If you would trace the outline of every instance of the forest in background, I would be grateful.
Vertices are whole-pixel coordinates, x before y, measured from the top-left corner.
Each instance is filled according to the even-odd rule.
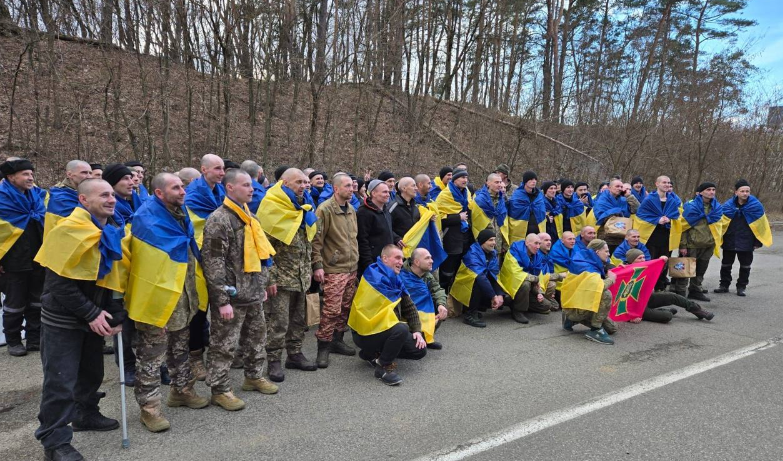
[[[755,25],[741,15],[747,0],[194,0],[0,0],[0,156],[17,155],[33,157],[43,186],[56,182],[66,161],[75,158],[104,163],[138,158],[153,172],[194,165],[204,153],[213,152],[236,161],[253,158],[269,170],[282,163],[358,173],[389,168],[398,174],[436,171],[444,164],[466,161],[477,183],[500,162],[510,164],[515,183],[526,169],[535,169],[542,178],[571,177],[596,183],[613,174],[644,177],[649,186],[658,174],[670,174],[680,195],[689,196],[699,182],[714,180],[725,198],[738,176],[750,180],[754,193],[770,202],[783,196],[780,126],[767,126],[768,107],[781,104],[780,95],[749,90],[758,70],[750,66],[737,34]]]

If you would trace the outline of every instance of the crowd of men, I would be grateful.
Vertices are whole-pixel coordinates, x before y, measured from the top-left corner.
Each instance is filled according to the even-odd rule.
[[[508,308],[514,321],[528,324],[530,315],[560,311],[565,331],[584,324],[586,339],[610,345],[617,326],[608,318],[615,266],[678,255],[695,257],[695,277],[669,279],[664,270],[641,320],[669,322],[679,305],[699,319],[710,320],[715,316],[697,303],[710,302],[702,283],[711,257],[723,252],[718,293],[728,293],[735,259],[740,263],[735,294],[745,297],[754,250],[772,243],[764,211],[745,180],[736,181],[734,195],[721,204],[714,183],[701,183],[690,200],[680,200],[667,176],[658,177],[650,194],[639,176],[627,184],[616,176],[591,193],[590,184],[563,179],[539,182],[536,172],[525,171],[518,186],[512,182],[509,166],[500,164],[481,186],[471,182],[466,164],[443,167],[433,179],[426,174],[400,177],[386,170],[374,177],[279,166],[270,179],[252,159],[239,164],[207,153],[199,167],[155,175],[145,188],[145,166],[137,161],[103,165],[74,160],[66,165],[63,179],[47,191],[36,186],[32,162],[12,157],[0,165],[0,271],[4,295],[3,320],[9,355],[20,356],[40,349],[44,378],[37,436],[44,448],[46,459],[77,460],[83,457],[71,446],[72,432],[116,430],[118,422],[99,413],[100,386],[104,376],[103,337],[115,336],[115,356],[124,358],[126,384],[133,387],[143,426],[154,433],[171,427],[164,414],[161,384],[170,384],[165,406],[199,409],[212,404],[233,412],[245,407],[229,381],[230,368],[244,368],[242,391],[275,394],[288,370],[314,371],[329,366],[331,354],[353,356],[358,353],[345,339],[347,331],[359,354],[385,385],[400,385],[397,359],[420,359],[443,346],[434,333],[447,316],[460,316],[471,327],[486,328],[485,311]],[[315,361],[303,355],[308,295],[321,294]],[[596,306],[574,305],[564,293],[596,289]],[[599,288],[577,284],[581,273],[600,274]],[[200,379],[212,390],[209,399],[198,394],[193,384]],[[634,224],[620,233],[612,231],[624,217]],[[123,335],[122,351],[115,335]]]

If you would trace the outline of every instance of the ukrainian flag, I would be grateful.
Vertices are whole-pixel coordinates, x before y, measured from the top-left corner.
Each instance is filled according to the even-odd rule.
[[[424,199],[417,191],[415,198],[416,203],[423,207],[427,208],[431,211],[437,216],[440,216],[438,208],[434,200],[430,197],[431,193]],[[435,222],[438,232],[442,232],[441,220],[437,218]]]
[[[440,193],[446,190],[446,186],[438,175],[434,179],[435,186],[430,190],[430,195],[433,200],[436,200]]]
[[[431,219],[435,214],[429,209],[419,205],[420,218],[402,238],[403,243],[406,245],[403,249],[403,256],[409,259],[416,248],[423,248],[428,250],[433,258],[433,270],[437,269],[447,256],[442,244],[436,225]]]
[[[618,266],[622,264],[626,264],[626,253],[632,248],[628,242],[629,241],[624,240],[614,251],[611,256],[611,260],[612,264]],[[647,261],[652,260],[651,254],[645,244],[641,242],[634,248],[642,251]]]
[[[379,256],[376,263],[371,264],[365,271],[356,291],[349,314],[348,325],[360,335],[367,336],[379,333],[387,330],[400,322],[396,315],[394,310],[401,300],[402,296],[408,294],[401,278],[393,270],[382,263]]]
[[[563,308],[578,309],[597,312],[604,289],[603,274],[604,274],[603,263],[593,250],[583,250],[574,257],[571,266],[571,273],[562,284],[561,293],[561,303]]]
[[[60,220],[44,241],[35,259],[42,267],[48,268],[62,277],[78,280],[97,281],[98,285],[121,293],[124,288],[124,280],[127,276],[127,267],[120,263],[123,257],[122,240],[125,234],[123,226],[107,225],[101,228],[88,211],[81,207],[76,207],[69,216]]]
[[[755,237],[765,246],[769,247],[773,245],[773,240],[770,225],[764,208],[760,201],[755,196],[750,195],[745,205],[740,208],[736,196],[722,204],[723,216],[723,234],[728,228],[731,220],[740,217],[745,219],[752,231]]]
[[[495,220],[502,236],[506,243],[509,243],[509,225],[508,214],[505,201],[505,197],[503,193],[499,194],[497,207],[493,205],[492,198],[486,186],[485,186],[475,193],[474,200],[468,205],[471,212],[471,228],[475,239],[478,238],[478,234],[483,230],[491,227],[493,219]]]
[[[518,187],[513,194],[509,202],[510,234],[511,243],[521,240],[524,240],[527,235],[528,222],[532,213],[540,231],[545,231],[546,217],[546,207],[543,193],[538,189],[534,189],[538,192],[532,201],[532,203],[524,187]]]
[[[578,235],[582,228],[587,225],[587,215],[585,206],[574,194],[569,202],[566,198],[561,194],[556,196],[557,199],[562,209],[562,219],[570,219],[571,231]],[[562,237],[563,228],[562,225],[557,228],[559,233],[558,237]]]
[[[307,239],[312,242],[317,230],[316,224],[317,218],[314,212],[315,207],[309,194],[304,193],[305,203],[300,206],[293,191],[279,181],[268,190],[261,203],[259,210],[264,210],[257,216],[266,233],[287,245],[291,243],[298,230],[303,227],[307,230]]]
[[[439,193],[435,202],[440,219],[444,219],[451,214],[458,214],[469,209],[469,205],[472,200],[472,196],[467,187],[461,191],[450,182],[444,190]],[[461,225],[462,232],[467,232],[468,228],[468,223],[462,220]]]
[[[408,270],[403,270],[400,275],[404,285],[417,309],[421,324],[422,333],[427,343],[431,343],[434,341],[435,327],[437,322],[434,303],[427,283],[415,274]]]
[[[588,223],[593,222],[598,225],[603,226],[608,218],[619,214],[626,218],[630,218],[630,209],[625,197],[614,197],[610,192],[606,191],[597,195],[597,198],[591,211],[592,217],[588,217]]]
[[[174,310],[184,288],[188,262],[188,251],[192,252],[197,260],[201,259],[199,249],[196,243],[193,226],[189,218],[185,217],[185,228],[173,217],[159,197],[154,196],[144,202],[141,208],[136,211],[131,229],[132,237],[130,248],[132,256],[129,281],[124,302],[129,316],[133,320],[163,328]]]
[[[661,217],[665,216],[670,219],[670,223],[666,227],[670,228],[669,247],[670,251],[678,248],[680,242],[682,231],[682,225],[680,219],[680,211],[681,199],[675,194],[671,192],[666,193],[667,199],[663,207],[658,192],[648,194],[633,217],[633,227],[639,230],[641,243],[646,243],[654,231]]]
[[[225,196],[225,190],[223,185],[219,183],[215,185],[215,189],[210,189],[208,184],[203,176],[192,181],[186,188],[185,206],[194,228],[195,237],[200,249],[203,242],[203,231],[206,220],[222,203]]]
[[[498,282],[505,292],[514,299],[519,289],[527,278],[529,274],[524,270],[525,262],[529,265],[529,260],[524,243],[520,241],[511,245],[504,258],[503,264],[499,272],[498,278]]]
[[[44,231],[44,239],[48,234],[57,224],[62,219],[69,216],[74,209],[80,205],[78,198],[78,192],[73,189],[65,187],[55,187],[50,190],[49,199],[45,216]]]
[[[549,258],[552,262],[555,274],[568,272],[572,259],[574,253],[574,249],[569,249],[564,245],[562,240],[558,240],[552,247],[549,253]],[[562,280],[557,283],[557,290],[562,290]]]
[[[144,201],[148,199],[150,196],[149,192],[143,184],[139,184],[139,191],[133,190],[132,195],[132,200],[134,205],[134,209],[138,209],[142,205]]]
[[[695,198],[685,203],[682,210],[681,223],[683,233],[691,228],[696,226],[701,219],[705,218],[715,243],[714,254],[717,258],[721,255],[719,253],[722,242],[723,234],[723,208],[719,201],[714,197],[710,203],[710,211],[709,215],[705,214],[703,199],[701,195],[697,194]]]
[[[37,221],[42,225],[44,224],[45,209],[40,188],[34,187],[30,190],[23,193],[6,180],[0,183],[0,260],[8,252],[23,233],[31,219]]]
[[[450,291],[450,295],[459,302],[466,306],[469,305],[475,280],[479,275],[484,274],[491,276],[497,280],[499,270],[497,252],[493,249],[493,255],[488,262],[484,252],[479,243],[475,241],[464,256]]]

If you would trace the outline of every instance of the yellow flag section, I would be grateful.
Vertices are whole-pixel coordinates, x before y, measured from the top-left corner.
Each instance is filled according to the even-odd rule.
[[[483,230],[491,226],[492,221],[478,204],[475,200],[469,202],[469,209],[471,212],[471,229],[475,238],[477,238],[479,233]],[[510,244],[510,219],[506,216],[503,224],[500,228],[501,235],[507,244]]]
[[[430,209],[419,205],[418,209],[420,213],[420,218],[408,231],[403,237],[402,240],[406,245],[403,249],[403,254],[405,258],[410,258],[412,253],[417,247],[429,225],[430,219],[436,214]]]
[[[600,274],[591,272],[583,272],[576,275],[571,274],[563,281],[561,289],[561,302],[563,308],[581,309],[596,312],[598,311],[602,294],[604,289],[604,284]]]
[[[545,293],[551,277],[551,273],[546,273],[544,274],[540,274],[539,277],[539,286],[541,289],[541,293]]]
[[[0,218],[0,260],[7,253],[18,239],[23,233],[25,229],[17,227],[10,223]]]
[[[477,274],[471,270],[463,263],[462,263],[455,277],[450,293],[452,297],[465,306],[469,306],[474,283],[477,276]]]
[[[275,185],[268,190],[261,202],[257,216],[264,231],[268,234],[287,245],[291,243],[303,220],[305,220],[308,238],[311,242],[317,230],[315,216],[312,211],[314,207],[311,202],[300,206],[296,202],[296,197],[283,189],[282,181],[278,181]]]
[[[379,258],[378,262],[371,265],[366,269],[360,282],[353,300],[347,324],[360,335],[365,336],[376,334],[387,330],[399,322],[394,310],[400,302],[403,291],[402,283],[397,275],[392,270],[381,263]]]
[[[102,279],[98,280],[96,285],[121,293],[125,293],[127,289],[127,284],[130,272],[131,260],[130,244],[132,238],[130,232],[130,224],[125,229],[125,235],[122,239],[121,243],[122,251],[122,259],[114,262],[111,272]]]
[[[446,186],[437,197],[435,202],[440,219],[444,219],[447,215],[454,214],[458,214],[462,212],[462,205],[456,201],[452,193],[451,188],[446,185]],[[470,208],[470,203],[472,200],[472,195],[466,187],[465,192],[467,196],[468,208]]]
[[[258,220],[250,211],[246,203],[241,208],[227,196],[222,203],[236,214],[245,225],[243,246],[244,252],[243,256],[244,264],[243,268],[245,272],[261,272],[261,260],[266,260],[275,254],[275,250],[269,242],[264,233]]]
[[[669,243],[668,248],[670,251],[678,248],[681,239],[682,229],[682,224],[680,219],[682,215],[681,200],[675,193],[667,192],[665,202],[661,200],[658,193],[650,193],[642,202],[633,218],[633,228],[639,230],[641,242],[646,244],[658,224],[662,216],[668,217],[670,221],[670,226]]]
[[[519,289],[526,279],[528,275],[522,268],[519,262],[509,250],[506,254],[498,276],[498,282],[501,287],[507,294],[513,298],[515,297]]]

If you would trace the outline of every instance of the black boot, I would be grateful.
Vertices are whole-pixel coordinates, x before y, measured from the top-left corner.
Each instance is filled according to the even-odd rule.
[[[529,320],[521,310],[515,309],[512,305],[511,310],[511,312],[513,320],[519,323],[524,324],[528,324]]]
[[[317,354],[316,363],[318,368],[327,368],[329,364],[330,342],[318,340],[318,350]]]
[[[485,328],[486,324],[483,320],[479,318],[476,311],[468,311],[463,314],[463,322],[471,326],[481,328]]]
[[[745,289],[746,291],[745,287],[737,287],[736,291],[737,295],[737,296],[744,297],[746,296]]]
[[[705,302],[710,302],[709,298],[703,294],[701,290],[697,290],[699,291],[690,291],[688,294],[687,298],[690,299]]]
[[[317,370],[317,365],[313,362],[307,359],[303,353],[299,352],[292,355],[289,354],[285,362],[285,368],[290,369],[297,369],[305,371],[313,371]]]
[[[353,356],[357,353],[355,349],[347,345],[344,341],[344,332],[334,331],[333,338],[329,346],[329,352],[341,355],[349,356]]]
[[[274,361],[270,361],[268,365],[268,375],[271,381],[278,382],[283,382],[285,377],[284,372],[282,368],[279,359]]]
[[[728,290],[728,286],[720,285],[720,286],[712,291],[715,293],[728,293],[729,289]]]
[[[78,451],[69,444],[65,444],[52,449],[45,450],[45,461],[81,461],[85,459]]]
[[[72,421],[72,427],[74,432],[87,431],[110,431],[119,428],[119,422],[114,419],[108,418],[96,411],[85,415],[78,415],[76,420]]]
[[[10,342],[9,340],[8,345],[8,354],[15,357],[19,357],[27,355],[27,350],[21,342],[15,343]]]

